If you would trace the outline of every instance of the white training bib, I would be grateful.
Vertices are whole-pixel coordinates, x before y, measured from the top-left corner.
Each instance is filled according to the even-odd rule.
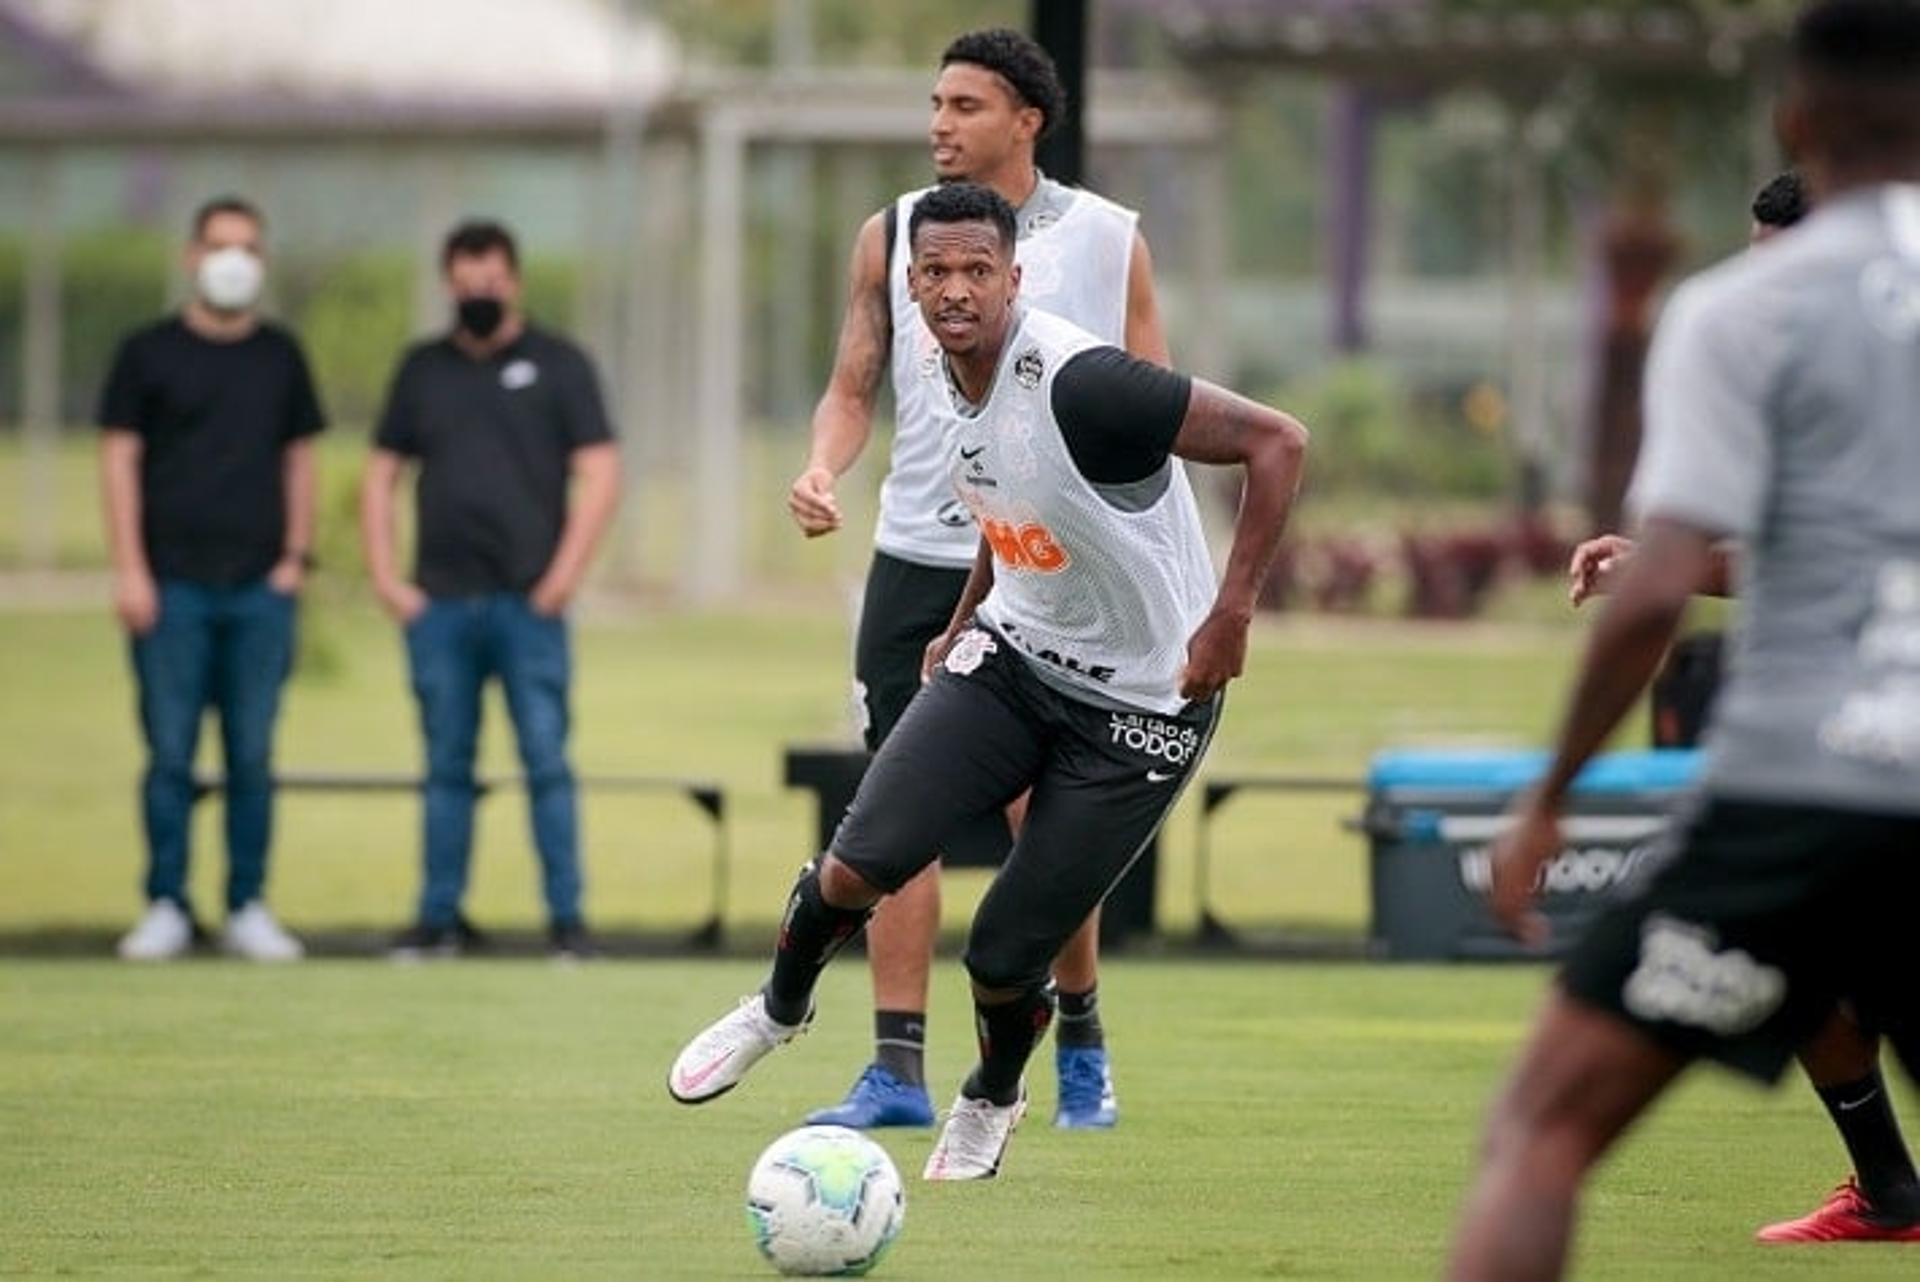
[[[895,239],[888,269],[893,340],[891,364],[896,423],[889,470],[882,484],[875,544],[880,551],[916,564],[956,568],[971,567],[979,538],[966,508],[955,499],[944,462],[943,439],[955,415],[946,391],[940,349],[907,290],[911,212],[928,188],[901,195],[895,203]],[[1060,200],[1061,208],[1026,223],[1015,254],[1022,268],[1021,299],[1070,320],[1109,345],[1124,346],[1129,272],[1137,220],[1135,213],[1088,191],[1054,186],[1047,195]]]
[[[949,483],[971,512],[994,556],[994,586],[977,611],[979,619],[1005,636],[1023,656],[1056,680],[1125,706],[1172,714],[1187,705],[1177,690],[1189,639],[1211,609],[1216,590],[1212,565],[1186,469],[1170,457],[1168,485],[1156,501],[1139,512],[1119,509],[1079,473],[1051,405],[1054,377],[1068,359],[1104,341],[1059,317],[1028,307],[1010,334],[988,398],[975,416],[962,416],[942,383],[952,421],[947,453]]]

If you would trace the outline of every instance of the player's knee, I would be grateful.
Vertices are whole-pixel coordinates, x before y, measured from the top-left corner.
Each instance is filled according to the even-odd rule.
[[[818,882],[821,895],[825,902],[833,907],[845,909],[860,909],[871,907],[883,897],[883,891],[837,856],[829,852],[820,861],[818,867]]]
[[[977,992],[1014,993],[1043,989],[1047,983],[1052,957],[1048,951],[979,928],[977,923],[970,935],[965,956],[965,965]]]
[[[1491,1111],[1483,1142],[1486,1162],[1519,1164],[1543,1187],[1562,1188],[1576,1186],[1611,1141],[1613,1130],[1603,1115],[1583,1102],[1582,1093],[1570,1080],[1530,1065],[1507,1086]]]

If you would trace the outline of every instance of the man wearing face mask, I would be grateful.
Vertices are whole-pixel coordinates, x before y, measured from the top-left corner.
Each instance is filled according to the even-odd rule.
[[[165,961],[189,950],[195,929],[186,891],[195,752],[204,710],[218,709],[224,755],[228,870],[224,946],[232,953],[259,961],[297,960],[303,947],[278,924],[263,902],[272,815],[271,746],[280,695],[294,652],[295,601],[310,565],[316,478],[311,439],[325,424],[303,353],[291,333],[260,318],[257,307],[264,276],[262,215],[247,200],[223,196],[197,211],[184,261],[195,292],[180,313],[127,337],[117,353],[100,405],[102,493],[115,576],[114,608],[129,635],[147,757],[141,799],[147,844],[146,913],[118,946],[128,960]]]
[[[524,318],[516,243],[504,226],[484,221],[463,223],[447,236],[440,261],[455,313],[450,333],[417,345],[406,355],[390,389],[362,485],[362,537],[373,584],[388,612],[402,625],[426,746],[423,886],[414,923],[394,941],[396,958],[453,955],[478,938],[461,913],[471,850],[481,692],[489,677],[499,679],[514,726],[528,787],[534,841],[540,857],[553,953],[574,958],[590,951],[582,914],[576,789],[566,754],[571,663],[565,612],[616,509],[620,488],[619,460],[591,362],[577,346]],[[393,494],[409,468],[416,472],[416,567],[411,580],[399,574],[393,536]]]

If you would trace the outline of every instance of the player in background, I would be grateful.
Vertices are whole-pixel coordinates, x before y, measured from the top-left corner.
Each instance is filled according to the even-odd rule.
[[[1569,598],[1576,608],[1592,596],[1605,593],[1633,551],[1633,540],[1618,533],[1605,533],[1577,545],[1569,564]],[[1750,247],[1762,244],[1802,221],[1810,207],[1805,182],[1797,172],[1789,168],[1769,180],[1756,194],[1751,205]],[[1730,547],[1719,546],[1698,591],[1702,595],[1722,597],[1731,596],[1734,570]]]
[[[967,948],[980,1052],[926,1164],[928,1180],[991,1178],[1025,1106],[1024,1066],[1053,1016],[1047,970],[1061,947],[1136,859],[1197,769],[1217,721],[1222,687],[1243,669],[1251,615],[1302,475],[1307,434],[1288,416],[1124,353],[1060,317],[1017,305],[1016,211],[994,190],[974,183],[937,187],[914,206],[908,225],[914,298],[942,350],[920,376],[952,405],[957,420],[945,446],[947,476],[982,531],[975,564],[947,627],[926,651],[930,679],[879,751],[828,851],[802,871],[788,902],[766,985],[689,1042],[669,1071],[668,1090],[681,1103],[701,1103],[732,1089],[755,1063],[807,1025],[819,973],[880,902],[929,864],[960,823],[1031,793],[1024,827],[977,910]],[[1246,480],[1224,579],[1217,583],[1182,459],[1242,466]]]
[[[948,623],[973,561],[979,533],[946,478],[940,444],[952,412],[922,374],[939,351],[907,292],[904,224],[923,189],[904,194],[868,220],[858,234],[835,366],[813,416],[810,457],[789,491],[790,514],[809,538],[837,531],[843,518],[834,487],[867,445],[882,374],[891,375],[896,423],[856,645],[855,686],[867,748],[878,750],[918,690],[924,648]],[[997,29],[964,34],[946,48],[932,96],[931,159],[939,182],[972,181],[991,187],[1016,207],[1025,299],[1144,359],[1167,365],[1148,248],[1133,213],[1091,192],[1055,183],[1036,168],[1033,149],[1064,112],[1065,96],[1048,53],[1021,32]],[[932,1125],[934,1116],[923,1073],[931,960],[940,917],[940,869],[937,860],[886,904],[867,929],[875,1008],[875,1056],[841,1104],[809,1114],[808,1122],[859,1127]],[[1056,1059],[1059,1082],[1057,1125],[1106,1128],[1118,1117],[1097,997],[1098,913],[1065,944],[1052,972],[1061,1002]],[[1002,820],[993,818],[995,844],[1007,840]]]
[[[1854,1164],[1854,1172],[1818,1208],[1804,1216],[1761,1227],[1756,1240],[1771,1244],[1905,1240],[1920,1222],[1920,1179],[1901,1132],[1879,1064],[1880,1037],[1861,1026],[1855,1013],[1843,1006],[1826,1028],[1797,1053],[1801,1064],[1839,1133]],[[1570,565],[1570,599],[1575,606],[1610,589],[1634,551],[1633,540],[1612,533],[1588,541],[1577,547]],[[1802,220],[1809,208],[1804,182],[1790,169],[1768,182],[1754,198],[1751,243],[1757,246]],[[1718,545],[1698,590],[1701,595],[1732,597],[1737,567],[1732,546]]]
[[[1530,908],[1539,873],[1560,845],[1558,813],[1574,778],[1643,691],[1722,539],[1742,541],[1744,614],[1731,679],[1719,702],[1697,803],[1671,832],[1672,857],[1597,919],[1571,955],[1497,1104],[1450,1265],[1454,1279],[1537,1279],[1561,1276],[1587,1172],[1693,1061],[1706,1056],[1770,1082],[1845,1001],[1885,1031],[1910,1073],[1920,1065],[1920,1003],[1911,972],[1912,907],[1920,893],[1920,633],[1920,327],[1920,5],[1911,0],[1822,0],[1797,19],[1780,130],[1819,207],[1803,226],[1766,252],[1742,255],[1686,283],[1662,316],[1648,367],[1646,441],[1632,490],[1643,538],[1594,630],[1550,767],[1494,850],[1493,909],[1519,935],[1538,939],[1545,925]]]

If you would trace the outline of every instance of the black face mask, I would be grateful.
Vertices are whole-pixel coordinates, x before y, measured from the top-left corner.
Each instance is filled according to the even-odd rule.
[[[499,298],[488,296],[475,296],[458,300],[456,311],[459,328],[483,340],[493,335],[504,319],[505,307]]]

